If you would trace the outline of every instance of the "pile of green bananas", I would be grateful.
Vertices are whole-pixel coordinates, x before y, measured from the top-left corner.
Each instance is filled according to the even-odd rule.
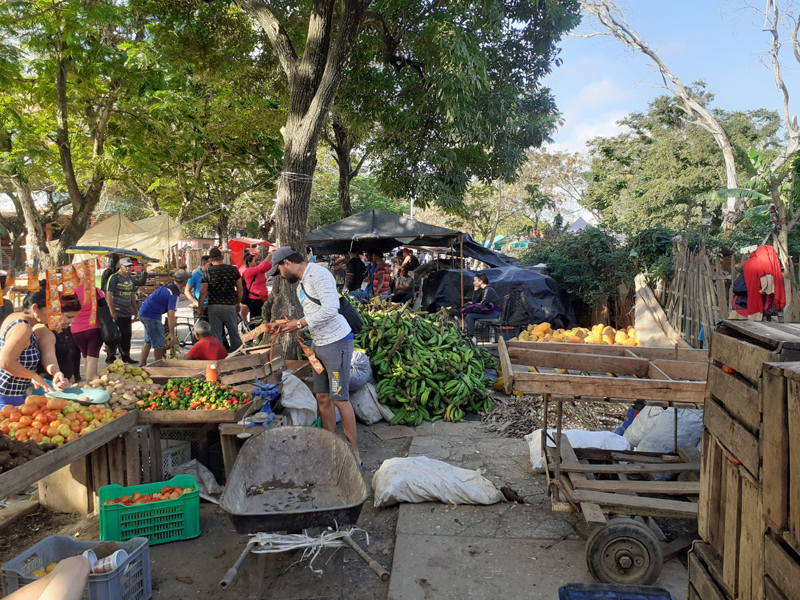
[[[416,426],[425,421],[433,422],[442,419],[453,422],[462,421],[465,412],[489,412],[492,406],[491,398],[487,388],[493,382],[484,376],[484,368],[493,368],[497,365],[487,350],[477,348],[472,342],[443,311],[435,314],[413,312],[407,304],[400,307],[385,300],[375,299],[359,308],[365,326],[355,339],[356,347],[364,349],[370,358],[378,379],[377,390],[380,401],[390,407],[396,415],[390,424]]]

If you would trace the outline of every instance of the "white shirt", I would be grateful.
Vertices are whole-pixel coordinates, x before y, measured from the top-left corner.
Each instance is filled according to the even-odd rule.
[[[319,346],[333,343],[340,340],[352,332],[347,320],[339,312],[339,300],[334,277],[331,272],[316,264],[308,263],[297,287],[297,292],[314,344]],[[310,300],[308,296],[314,298],[322,304]]]

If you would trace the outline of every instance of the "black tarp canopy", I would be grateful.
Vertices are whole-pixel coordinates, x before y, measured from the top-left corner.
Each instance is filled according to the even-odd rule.
[[[385,252],[401,246],[436,248],[452,248],[455,254],[461,254],[460,244],[463,234],[463,256],[476,259],[492,266],[503,266],[507,264],[507,258],[486,248],[475,242],[466,234],[453,230],[425,223],[394,214],[374,209],[369,209],[327,226],[310,231],[307,236],[307,244],[316,254],[343,254],[350,250],[365,251],[370,249]]]
[[[490,284],[497,293],[501,300],[508,294],[509,304],[505,315],[507,326],[523,326],[545,322],[550,322],[554,328],[566,328],[575,325],[574,310],[565,292],[554,279],[545,275],[514,266],[508,266],[480,271],[488,276]],[[422,292],[422,309],[433,312],[443,307],[461,307],[461,283],[464,283],[464,303],[472,302],[474,290],[472,283],[475,272],[464,269],[462,278],[459,270],[444,270],[430,273],[423,283]]]

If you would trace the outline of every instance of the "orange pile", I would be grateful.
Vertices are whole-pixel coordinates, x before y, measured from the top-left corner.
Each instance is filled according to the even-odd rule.
[[[93,431],[114,419],[124,415],[127,411],[120,409],[111,410],[105,405],[93,405],[86,407],[74,402],[58,398],[48,398],[44,396],[29,396],[21,406],[6,405],[0,411],[0,432],[12,439],[23,441],[32,440],[38,443],[51,443],[59,445],[76,439]]]

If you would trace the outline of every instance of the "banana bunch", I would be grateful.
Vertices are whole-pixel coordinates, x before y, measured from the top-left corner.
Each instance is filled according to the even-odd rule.
[[[355,340],[356,346],[364,349],[370,357],[379,381],[376,388],[380,401],[390,407],[396,415],[390,424],[416,426],[425,421],[433,422],[442,419],[452,422],[462,421],[466,412],[489,412],[492,406],[489,390],[493,382],[484,376],[484,370],[497,365],[487,350],[478,348],[443,311],[435,314],[413,312],[406,303],[400,309],[386,300],[374,299],[360,308],[364,327]]]

